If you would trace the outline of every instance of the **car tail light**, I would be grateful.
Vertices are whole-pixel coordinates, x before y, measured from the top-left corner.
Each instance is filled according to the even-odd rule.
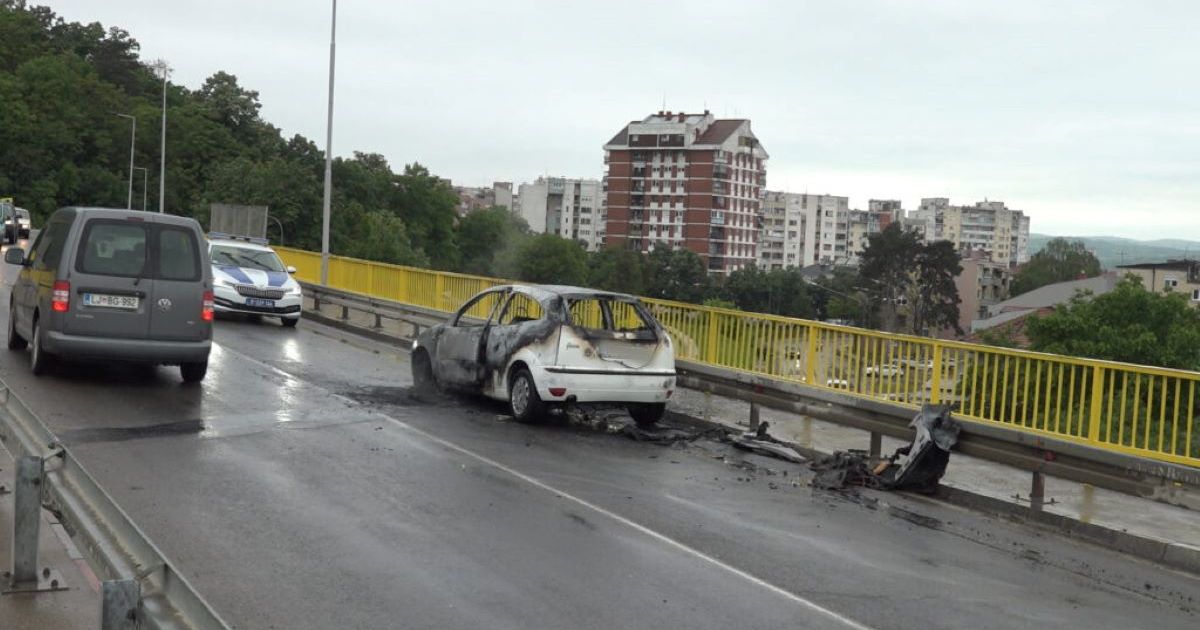
[[[205,291],[202,300],[202,310],[201,317],[203,321],[212,322],[214,318],[214,295],[212,291]]]
[[[566,392],[568,388],[562,387],[549,387],[549,392],[552,396],[559,397],[563,396]]]
[[[54,312],[66,312],[69,310],[70,290],[70,284],[68,281],[60,280],[53,283],[53,289],[51,305]]]

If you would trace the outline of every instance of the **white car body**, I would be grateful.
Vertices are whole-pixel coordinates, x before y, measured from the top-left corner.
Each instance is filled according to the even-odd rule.
[[[484,291],[471,299],[447,322],[423,332],[413,343],[414,378],[419,380],[428,365],[428,376],[441,385],[475,390],[491,398],[511,401],[514,375],[523,370],[531,374],[539,405],[586,403],[617,403],[639,405],[645,416],[660,415],[677,384],[671,338],[642,304],[631,296],[574,287],[505,285]],[[518,303],[528,316],[511,316]],[[594,319],[586,325],[579,320],[588,311]]]
[[[261,242],[229,237],[213,237],[209,242],[214,290],[214,308],[219,313],[238,313],[279,317],[287,325],[292,325],[300,319],[303,301],[302,289],[297,281],[291,277],[292,270],[285,267],[273,249]]]

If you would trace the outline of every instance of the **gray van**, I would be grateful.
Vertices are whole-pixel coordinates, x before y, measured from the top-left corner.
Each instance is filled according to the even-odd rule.
[[[137,211],[95,208],[63,208],[51,215],[26,256],[18,246],[5,251],[5,262],[23,266],[10,294],[8,348],[20,351],[30,344],[32,373],[43,374],[55,357],[179,365],[184,382],[198,382],[205,377],[211,344],[213,311],[211,266],[201,226],[191,218]]]

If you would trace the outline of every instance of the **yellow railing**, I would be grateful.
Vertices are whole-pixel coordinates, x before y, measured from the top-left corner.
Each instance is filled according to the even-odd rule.
[[[956,403],[959,417],[1158,460],[1200,467],[1200,373],[1118,363],[878,332],[796,319],[652,299],[643,300],[676,340],[676,354],[681,358],[800,382],[853,395],[916,407],[923,402]],[[330,287],[450,312],[481,290],[507,281],[499,279],[433,271],[333,256],[330,265]],[[297,268],[297,277],[308,282],[319,282],[320,254],[277,247],[284,260]]]

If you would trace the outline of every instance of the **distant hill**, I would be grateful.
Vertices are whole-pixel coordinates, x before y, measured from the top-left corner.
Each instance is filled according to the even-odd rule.
[[[1200,242],[1174,239],[1164,239],[1145,241],[1116,237],[1105,236],[1077,237],[1065,236],[1070,240],[1082,240],[1086,248],[1094,253],[1100,261],[1102,266],[1107,269],[1123,264],[1154,262],[1164,262],[1169,259],[1200,258]],[[1030,256],[1041,250],[1046,243],[1059,236],[1040,234],[1030,234]]]

